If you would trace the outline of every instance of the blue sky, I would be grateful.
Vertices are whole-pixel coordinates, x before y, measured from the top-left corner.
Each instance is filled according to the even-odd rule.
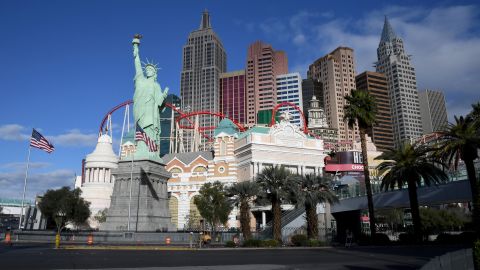
[[[96,141],[98,126],[104,114],[112,107],[133,97],[133,67],[131,41],[133,34],[140,33],[144,36],[140,50],[140,57],[155,60],[161,68],[158,79],[162,87],[169,86],[171,93],[179,93],[182,48],[190,31],[198,28],[202,11],[206,8],[210,11],[213,29],[219,36],[226,50],[228,71],[243,69],[248,45],[256,40],[262,40],[287,53],[290,71],[298,71],[304,76],[310,63],[339,46],[349,46],[355,50],[357,73],[373,69],[384,15],[388,15],[395,31],[404,39],[407,52],[411,54],[416,68],[419,89],[442,89],[446,94],[449,117],[467,112],[472,102],[479,100],[480,70],[480,6],[474,1],[364,1],[358,6],[356,1],[245,1],[240,2],[224,1],[16,1],[2,0],[0,4],[0,31],[3,41],[0,46],[0,87],[3,101],[0,107],[0,197],[21,198],[28,139],[33,126],[55,143],[56,151],[51,154],[33,149],[27,196],[31,198],[47,189],[73,184],[74,173],[80,174],[82,158],[93,150]],[[115,127],[121,124],[122,114],[116,114],[113,119]]]

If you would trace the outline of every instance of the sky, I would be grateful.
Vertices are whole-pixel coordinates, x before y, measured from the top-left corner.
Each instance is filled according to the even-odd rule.
[[[397,35],[403,38],[407,53],[411,55],[416,70],[418,89],[436,89],[445,92],[449,117],[467,114],[472,103],[480,100],[480,5],[475,1],[372,1],[322,1],[180,1],[47,1],[0,0],[0,34],[3,40],[0,44],[0,91],[3,101],[0,107],[0,198],[21,198],[31,129],[35,128],[55,144],[56,150],[51,154],[32,148],[26,198],[31,199],[49,189],[74,185],[74,175],[81,175],[81,160],[94,149],[98,134],[98,127],[104,115],[114,106],[132,98],[134,69],[131,40],[135,33],[143,34],[140,57],[156,62],[160,68],[158,80],[162,88],[169,87],[171,93],[179,94],[182,50],[189,33],[199,27],[202,10],[210,11],[212,27],[223,43],[227,54],[227,70],[232,71],[244,68],[248,45],[258,40],[271,44],[275,50],[284,50],[288,54],[289,72],[299,72],[304,78],[309,64],[341,45],[354,48],[357,74],[367,70],[374,71],[373,65],[385,15],[387,15]],[[123,117],[123,110],[113,114],[114,142],[118,143]]]

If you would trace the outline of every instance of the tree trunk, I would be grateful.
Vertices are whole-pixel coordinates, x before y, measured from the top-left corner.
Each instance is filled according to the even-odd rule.
[[[472,196],[472,203],[473,209],[472,218],[475,230],[477,235],[477,239],[480,238],[480,193],[478,180],[476,178],[476,174],[473,160],[469,159],[470,160],[464,160],[466,166],[468,178],[470,183],[471,190]]]
[[[305,207],[306,213],[307,229],[307,233],[308,239],[318,239],[318,219],[316,211],[316,207],[313,206],[309,204],[306,204]]]
[[[250,227],[250,213],[249,206],[247,201],[242,201],[240,205],[240,223],[242,232],[245,240],[247,240],[251,239],[252,235]]]
[[[416,183],[415,179],[409,179],[407,183],[408,183],[408,189],[410,205],[414,230],[414,232],[415,238],[417,242],[421,242],[422,240],[422,232],[421,228],[422,228],[420,215],[419,208],[419,204],[417,194],[417,190]]]
[[[359,128],[360,133],[362,153],[364,172],[364,177],[367,194],[368,207],[369,215],[370,231],[371,237],[374,237],[376,232],[375,219],[373,200],[372,189],[370,181],[370,178],[368,162],[367,148],[366,137],[366,130],[363,128]]]
[[[281,231],[281,208],[280,201],[276,200],[277,199],[272,199],[272,209],[273,219],[272,223],[273,231],[273,238],[281,243],[282,242]]]

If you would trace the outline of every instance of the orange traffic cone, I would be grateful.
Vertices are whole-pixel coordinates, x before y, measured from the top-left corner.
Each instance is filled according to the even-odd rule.
[[[87,241],[88,246],[89,245],[93,245],[93,236],[91,233],[89,236],[88,234]]]
[[[11,234],[10,232],[6,232],[5,237],[5,244],[8,245],[12,245],[11,238]]]

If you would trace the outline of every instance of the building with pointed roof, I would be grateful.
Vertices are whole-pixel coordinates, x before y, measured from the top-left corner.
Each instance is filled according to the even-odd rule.
[[[414,139],[422,136],[423,131],[419,100],[416,79],[415,70],[411,62],[411,56],[406,53],[402,39],[396,35],[386,16],[377,53],[376,71],[385,74],[387,82],[390,101],[393,127],[394,146],[397,147],[405,141]]]
[[[180,87],[181,103],[182,110],[185,112],[201,111],[220,112],[220,74],[226,72],[226,66],[227,56],[221,40],[213,30],[210,21],[210,14],[205,10],[202,14],[201,22],[199,29],[192,31],[188,37],[187,43],[183,48],[183,57]],[[199,127],[212,126],[218,125],[218,119],[212,116],[202,116],[199,120]],[[193,151],[193,134],[186,132],[183,137],[185,152]],[[208,150],[207,142],[203,137],[199,150]],[[206,130],[206,135],[212,137],[214,131]]]

